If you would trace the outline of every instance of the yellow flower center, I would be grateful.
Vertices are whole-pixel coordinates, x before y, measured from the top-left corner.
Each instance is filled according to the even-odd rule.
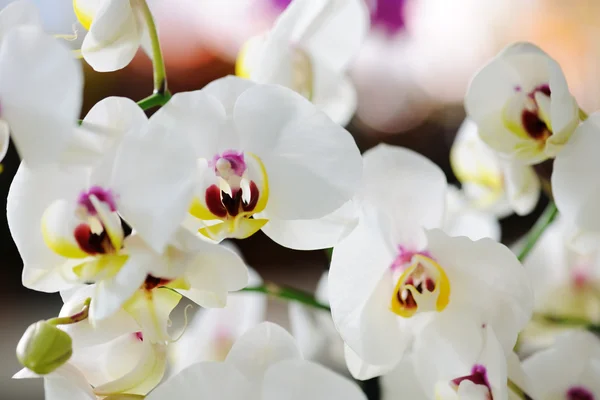
[[[405,318],[409,318],[420,312],[436,311],[441,312],[446,308],[449,302],[450,292],[450,282],[444,270],[436,261],[422,254],[417,254],[412,257],[411,264],[407,267],[399,278],[395,287],[391,301],[391,310],[396,314]]]
[[[266,207],[269,196],[269,190],[267,173],[263,163],[255,154],[246,153],[248,159],[244,161],[244,153],[235,154],[231,151],[217,157],[213,164],[219,181],[219,185],[214,184],[206,188],[204,199],[195,198],[190,206],[189,213],[204,222],[208,225],[198,230],[200,234],[215,240],[220,240],[227,237],[240,239],[249,237],[262,228],[269,220],[253,218],[253,215],[262,212]],[[246,176],[246,161],[255,166],[259,176],[256,182]]]

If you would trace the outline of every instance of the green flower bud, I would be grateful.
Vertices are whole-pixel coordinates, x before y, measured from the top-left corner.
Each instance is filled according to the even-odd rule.
[[[21,364],[30,370],[40,375],[48,374],[64,364],[68,361],[72,354],[72,339],[67,333],[46,321],[42,320],[30,325],[18,343],[16,351],[17,357]]]

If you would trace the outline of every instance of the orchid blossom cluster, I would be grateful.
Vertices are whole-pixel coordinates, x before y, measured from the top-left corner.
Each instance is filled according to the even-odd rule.
[[[361,154],[345,125],[356,110],[356,93],[345,72],[368,29],[368,9],[362,0],[293,0],[268,33],[251,39],[241,50],[236,68],[239,76],[220,78],[198,91],[170,94],[158,34],[146,0],[74,0],[75,14],[87,31],[80,53],[42,30],[37,12],[26,0],[17,0],[0,12],[0,131],[5,155],[9,131],[22,160],[6,201],[10,231],[24,262],[22,281],[28,289],[61,294],[64,304],[58,316],[29,326],[17,347],[17,356],[24,367],[14,378],[43,377],[46,399],[317,399],[366,399],[359,382],[379,376],[382,398],[415,400],[600,399],[600,342],[594,333],[600,331],[600,212],[600,183],[590,177],[600,166],[595,150],[600,144],[600,115],[581,112],[557,63],[533,44],[516,44],[503,51],[474,77],[465,99],[468,116],[455,142],[450,159],[462,188],[450,186],[442,170],[424,156],[405,148],[381,144]],[[332,249],[330,271],[324,274],[314,295],[264,282],[224,240],[249,238],[260,230],[281,246],[301,250]],[[104,98],[79,121],[84,83],[78,55],[99,72],[124,68],[140,48],[152,58],[155,93],[138,102],[119,97]],[[553,201],[516,253],[501,243],[498,219],[512,213],[529,214],[537,204],[542,188]],[[290,332],[266,320],[266,294],[289,300]],[[190,323],[176,330],[169,319],[183,297],[201,307]],[[160,107],[149,119],[143,111]]]

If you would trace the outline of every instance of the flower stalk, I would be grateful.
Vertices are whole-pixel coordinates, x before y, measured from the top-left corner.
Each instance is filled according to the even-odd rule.
[[[594,333],[600,334],[600,325],[595,324],[584,318],[573,317],[567,316],[560,316],[545,314],[541,314],[537,313],[533,315],[532,320],[539,323],[544,323],[557,325],[561,325],[566,327],[577,328],[582,328]]]
[[[507,384],[508,388],[514,392],[520,399],[525,400],[533,400],[533,398],[529,395],[520,387],[513,381],[510,379],[508,379]]]
[[[146,23],[152,46],[152,53],[153,73],[154,87],[153,94],[139,101],[138,104],[144,110],[154,107],[164,105],[170,99],[171,95],[168,88],[165,64],[156,25],[153,16],[146,0],[137,0],[138,4]]]
[[[558,214],[558,210],[554,202],[552,200],[546,208],[542,214],[533,226],[527,235],[526,242],[525,244],[519,253],[518,256],[519,261],[523,262],[529,254],[547,227],[551,224]]]
[[[266,294],[270,296],[276,297],[281,299],[295,301],[319,309],[330,312],[331,310],[329,306],[318,301],[314,297],[314,296],[306,292],[292,288],[278,285],[268,282],[263,285],[243,288],[242,291],[251,292],[257,292]]]

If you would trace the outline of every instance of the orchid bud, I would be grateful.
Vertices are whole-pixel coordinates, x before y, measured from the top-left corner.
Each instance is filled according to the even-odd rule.
[[[72,354],[72,339],[67,333],[57,327],[43,320],[30,325],[25,332],[18,344],[16,351],[17,357],[21,364],[30,370],[40,375],[48,374],[64,364],[68,361]]]

